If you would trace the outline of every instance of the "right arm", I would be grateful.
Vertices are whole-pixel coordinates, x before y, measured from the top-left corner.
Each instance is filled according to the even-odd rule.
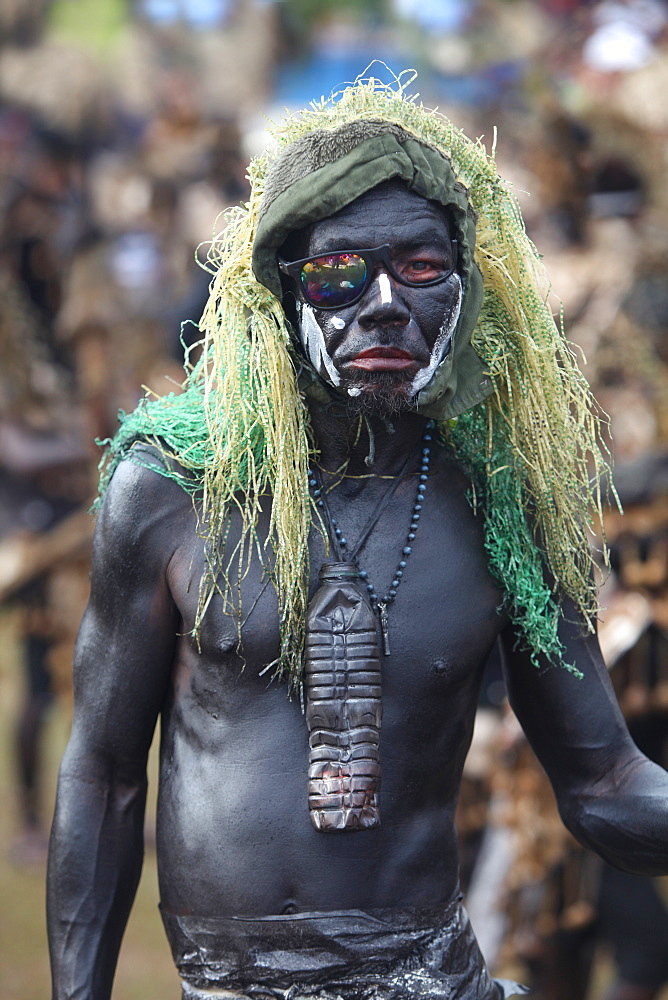
[[[177,485],[153,472],[125,462],[118,467],[105,498],[95,533],[90,598],[78,638],[74,666],[74,719],[71,737],[61,766],[49,858],[47,908],[54,1000],[108,1000],[121,941],[142,868],[147,755],[169,682],[179,621],[167,584],[167,567],[183,531],[179,523],[191,503]]]
[[[581,669],[582,679],[575,678],[568,670],[542,662],[540,671],[531,664],[529,653],[518,648],[514,627],[507,626],[503,638],[506,649],[506,681],[510,702],[554,790],[563,821],[572,834],[583,844],[623,871],[639,875],[660,875],[668,873],[668,773],[643,755],[632,740],[615,696],[596,636],[588,633],[572,602],[564,600],[558,632],[564,648],[564,661]]]

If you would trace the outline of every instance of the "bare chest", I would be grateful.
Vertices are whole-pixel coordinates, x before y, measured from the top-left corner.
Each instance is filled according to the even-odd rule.
[[[422,726],[441,715],[444,702],[470,701],[475,694],[480,672],[505,619],[499,612],[502,594],[489,572],[483,542],[483,526],[466,499],[464,482],[444,474],[433,476],[415,537],[410,542],[411,553],[404,555],[415,487],[410,483],[396,494],[358,555],[358,563],[380,596],[390,591],[400,562],[405,562],[401,583],[386,611],[391,654],[382,656],[383,696],[387,726],[395,702],[405,719],[418,710]],[[180,671],[190,693],[216,704],[220,711],[233,711],[237,698],[245,700],[249,690],[266,691],[279,650],[279,619],[277,598],[267,567],[256,557],[242,574],[230,565],[231,604],[217,594],[210,601],[196,641],[193,632],[204,560],[203,544],[194,529],[172,561],[170,585],[183,622],[178,659]],[[332,497],[331,510],[352,540],[366,521],[371,502]],[[317,591],[319,568],[329,554],[321,533],[314,528],[310,537],[310,598]],[[231,552],[240,528],[233,523],[228,542]],[[270,512],[266,510],[258,530],[261,538]]]

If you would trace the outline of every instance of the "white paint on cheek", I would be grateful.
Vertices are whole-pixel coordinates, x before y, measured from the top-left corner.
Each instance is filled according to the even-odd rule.
[[[388,276],[385,272],[381,272],[378,278],[378,280],[381,296],[381,303],[384,305],[389,305],[392,301],[392,293],[391,284]]]
[[[438,367],[442,364],[451,348],[452,337],[460,315],[462,299],[462,290],[461,279],[455,274],[457,286],[449,313],[445,317],[431,353],[429,363],[416,374],[411,387],[414,394],[422,390],[432,379]]]
[[[323,333],[315,317],[314,311],[309,305],[299,302],[298,306],[299,328],[300,338],[306,354],[316,372],[327,381],[336,386],[340,385],[341,379],[326,348]]]
[[[346,324],[345,321],[341,318],[337,316],[333,316],[330,321],[332,326],[336,329],[339,330],[343,330]]]

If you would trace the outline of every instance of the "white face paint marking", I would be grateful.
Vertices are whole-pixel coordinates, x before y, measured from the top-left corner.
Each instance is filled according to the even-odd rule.
[[[452,336],[460,314],[462,299],[462,288],[460,276],[455,273],[454,278],[457,284],[456,297],[449,314],[445,317],[431,353],[429,364],[416,374],[411,387],[413,394],[417,394],[421,390],[430,382],[436,370],[443,362],[451,346]]]
[[[392,301],[392,293],[391,284],[388,276],[384,271],[379,274],[378,280],[381,296],[381,303],[384,305],[389,305]]]
[[[325,379],[335,386],[339,386],[341,379],[327,351],[322,331],[316,320],[313,309],[305,303],[298,302],[299,332],[303,347],[315,371]]]
[[[297,305],[299,321],[299,335],[306,354],[316,372],[327,381],[336,386],[340,386],[341,378],[326,348],[323,333],[317,322],[313,309],[300,301]],[[462,290],[461,279],[455,274],[452,279],[456,282],[456,290],[451,310],[444,320],[431,352],[429,363],[417,373],[411,385],[411,393],[416,396],[432,379],[436,370],[444,361],[451,346],[452,336],[459,318],[462,300]],[[392,300],[391,285],[387,274],[381,273],[378,277],[382,304],[389,304]],[[335,329],[343,329],[346,324],[341,318],[334,316],[330,322]],[[360,395],[362,390],[354,386],[347,389],[347,394],[352,397]]]

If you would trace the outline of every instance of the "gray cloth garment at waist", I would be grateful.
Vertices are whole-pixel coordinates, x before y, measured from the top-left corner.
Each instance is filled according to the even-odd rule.
[[[500,1000],[525,994],[527,989],[509,981],[493,981],[487,971],[465,911],[457,899],[443,908],[399,908],[313,912],[258,918],[213,918],[176,915],[160,908],[177,969],[183,981],[183,1000],[212,1000],[225,997],[264,1000],[299,1000],[302,996],[322,1000],[476,1000]]]

